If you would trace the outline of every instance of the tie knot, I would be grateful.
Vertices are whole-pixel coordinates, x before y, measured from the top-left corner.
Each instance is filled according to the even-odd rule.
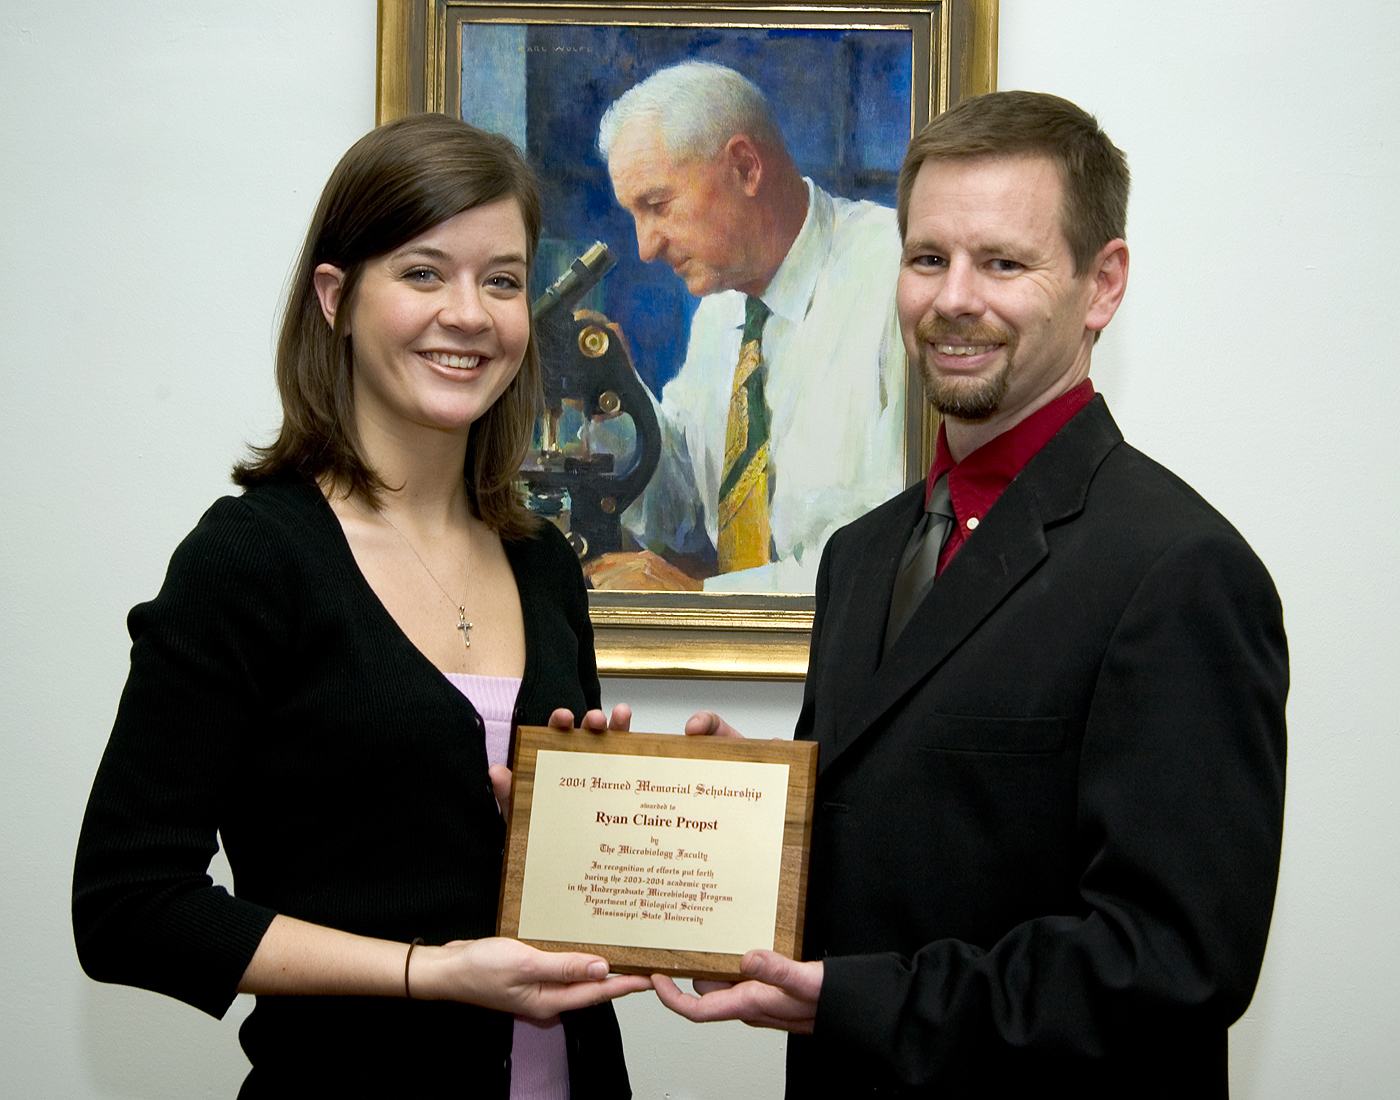
[[[753,296],[746,296],[744,331],[742,339],[744,343],[759,339],[764,325],[767,319],[771,315],[771,311],[760,298]]]
[[[926,504],[925,511],[951,521],[956,519],[955,512],[952,504],[948,478],[945,473],[935,484]]]

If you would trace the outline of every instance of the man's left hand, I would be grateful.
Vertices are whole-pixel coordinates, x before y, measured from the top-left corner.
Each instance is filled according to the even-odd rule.
[[[698,996],[684,992],[666,975],[653,975],[653,983],[657,996],[668,1008],[694,1022],[740,1020],[752,1026],[767,1027],[803,1034],[812,1034],[824,973],[822,961],[796,962],[770,950],[749,951],[742,960],[740,970],[749,979],[736,984],[697,980],[693,983]]]

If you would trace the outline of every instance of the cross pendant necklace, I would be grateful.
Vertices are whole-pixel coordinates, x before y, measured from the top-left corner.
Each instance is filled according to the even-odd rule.
[[[380,517],[396,532],[418,561],[420,565],[451,605],[457,608],[458,620],[455,629],[461,632],[465,647],[468,651],[471,647],[471,631],[474,624],[466,620],[466,607],[454,600],[423,559],[412,543],[387,515],[380,513]],[[467,572],[470,577],[470,558],[471,548],[470,535],[468,535],[467,552]]]

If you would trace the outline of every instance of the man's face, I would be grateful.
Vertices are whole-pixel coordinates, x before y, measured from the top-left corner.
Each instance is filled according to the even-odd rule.
[[[618,202],[634,216],[640,258],[645,262],[662,259],[681,277],[692,295],[701,296],[751,283],[762,265],[757,260],[757,232],[743,183],[724,150],[712,161],[673,162],[659,130],[646,119],[635,119],[621,130],[610,153],[609,170]]]
[[[1108,323],[1095,309],[1096,264],[1078,278],[1060,220],[1063,185],[1056,164],[1041,156],[987,157],[925,161],[912,191],[896,298],[907,351],[923,373],[930,400],[944,415],[973,422],[1004,418],[1013,423],[1087,376],[1092,337],[1085,326]]]

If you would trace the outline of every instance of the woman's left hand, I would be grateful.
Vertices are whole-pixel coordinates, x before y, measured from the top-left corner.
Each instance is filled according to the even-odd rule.
[[[411,959],[410,986],[414,999],[454,1000],[541,1019],[653,987],[650,978],[640,975],[608,975],[608,963],[601,957],[589,954],[544,952],[514,939],[495,937],[469,941],[452,941],[440,947],[418,947]]]
[[[632,713],[627,704],[618,704],[613,708],[610,716],[605,716],[600,708],[586,711],[580,728],[596,733],[608,731],[629,732]],[[495,797],[503,816],[508,820],[510,816],[512,773],[505,765],[492,765],[487,769]],[[558,708],[551,715],[548,723],[551,728],[562,730],[573,730],[574,714],[566,708]]]
[[[601,733],[606,731],[629,732],[632,715],[630,707],[625,704],[618,704],[612,710],[611,715],[605,716],[601,709],[592,709],[585,713],[578,727],[595,733]],[[570,730],[574,728],[574,714],[566,708],[558,708],[551,715],[548,723],[551,728],[562,730]]]

